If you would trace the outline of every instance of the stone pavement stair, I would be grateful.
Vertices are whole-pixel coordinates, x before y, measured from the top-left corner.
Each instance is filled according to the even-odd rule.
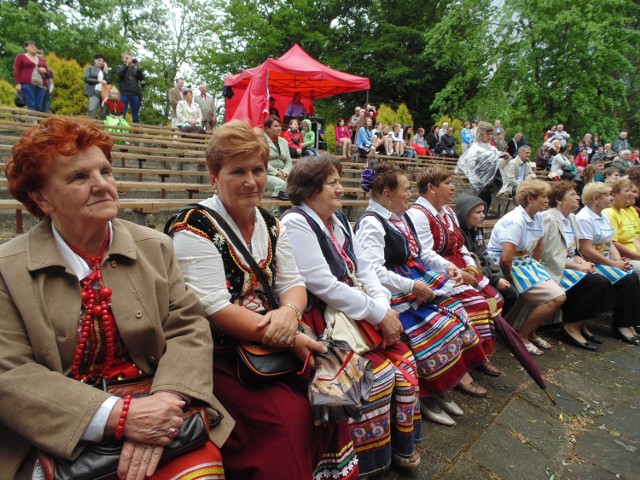
[[[547,382],[548,390],[558,404],[553,406],[499,340],[492,361],[506,374],[495,379],[476,372],[471,374],[490,390],[489,398],[484,399],[471,398],[455,393],[455,399],[466,413],[452,429],[426,422],[423,444],[418,447],[422,460],[418,470],[408,473],[395,469],[378,477],[393,480],[408,479],[525,480],[635,479],[640,477],[640,347],[628,345],[612,338],[604,322],[599,322],[591,328],[606,342],[596,354],[566,346],[554,332],[546,335],[554,348],[536,359]]]

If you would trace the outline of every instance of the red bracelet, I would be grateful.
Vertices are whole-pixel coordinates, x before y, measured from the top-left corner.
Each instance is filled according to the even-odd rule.
[[[115,433],[115,440],[122,440],[124,433],[125,424],[127,418],[131,400],[131,395],[125,395],[121,412],[117,427]]]

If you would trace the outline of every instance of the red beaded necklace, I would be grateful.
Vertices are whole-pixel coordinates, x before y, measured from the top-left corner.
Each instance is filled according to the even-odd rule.
[[[92,257],[70,245],[71,250],[85,260],[92,270],[90,274],[81,281],[82,306],[78,328],[77,346],[71,370],[73,378],[77,380],[83,380],[94,375],[100,375],[108,379],[111,369],[115,365],[117,328],[110,306],[112,290],[104,285],[101,266],[105,252],[110,240],[110,232],[108,232],[97,257]],[[102,366],[100,362],[100,356],[103,356]]]

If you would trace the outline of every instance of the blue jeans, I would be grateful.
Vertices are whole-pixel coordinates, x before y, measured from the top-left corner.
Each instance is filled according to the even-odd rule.
[[[27,109],[35,111],[41,111],[42,104],[45,96],[46,90],[45,88],[38,87],[38,86],[26,83],[22,83],[22,90],[23,96]]]
[[[123,117],[127,117],[126,116],[129,104],[131,105],[132,123],[139,123],[140,98],[140,96],[136,95],[130,95],[132,96],[122,94],[120,99],[124,105]]]

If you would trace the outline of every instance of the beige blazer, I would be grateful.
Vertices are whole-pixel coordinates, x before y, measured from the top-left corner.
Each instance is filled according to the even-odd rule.
[[[206,94],[206,100],[202,98],[202,95],[199,91],[195,92],[194,90],[194,100],[200,107],[202,113],[203,119],[203,123],[206,129],[209,130],[215,126],[217,121],[216,114],[216,108],[213,96]]]
[[[179,101],[183,100],[182,91],[176,87],[172,87],[168,93],[169,101],[171,105],[172,113],[171,112],[172,118],[177,118],[176,108]]]
[[[549,275],[558,283],[562,276],[564,270],[568,247],[562,234],[562,219],[564,218],[561,212],[555,208],[551,208],[541,214],[544,223],[543,254],[541,261]],[[580,234],[577,222],[573,213],[568,216],[576,236],[576,252],[579,252],[579,238]]]
[[[80,284],[56,246],[49,219],[45,219],[29,232],[0,246],[0,479],[13,479],[20,466],[35,446],[65,458],[75,458],[81,451],[80,438],[99,407],[109,395],[68,377],[76,347],[76,327],[81,305]],[[212,441],[221,446],[235,424],[213,395],[213,348],[209,324],[197,296],[187,288],[174,255],[170,238],[152,229],[116,219],[113,223],[114,237],[103,264],[103,280],[113,291],[112,308],[120,334],[131,358],[143,371],[155,374],[152,391],[171,390],[205,402],[221,411],[225,417],[222,423],[211,431]]]

